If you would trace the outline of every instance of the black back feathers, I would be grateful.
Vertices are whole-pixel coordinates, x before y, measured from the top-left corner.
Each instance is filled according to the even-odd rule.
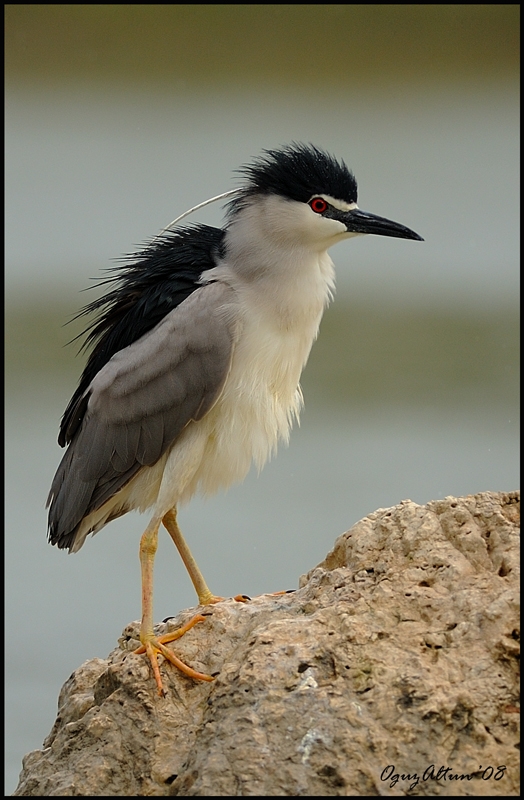
[[[164,234],[156,239],[141,252],[126,259],[126,263],[113,269],[115,275],[102,283],[112,284],[114,288],[82,309],[79,316],[96,313],[96,317],[83,333],[88,333],[83,347],[94,345],[77,388],[62,417],[58,442],[62,447],[70,442],[83,418],[88,398],[82,397],[95,376],[115,353],[130,345],[153,328],[170,312],[199,287],[199,279],[203,271],[213,268],[220,253],[224,231],[205,225],[195,225]]]

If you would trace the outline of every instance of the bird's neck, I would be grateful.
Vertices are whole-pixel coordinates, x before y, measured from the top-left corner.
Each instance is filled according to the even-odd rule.
[[[315,336],[323,312],[333,296],[335,285],[335,273],[333,263],[326,250],[319,250],[300,243],[292,243],[268,232],[246,220],[235,224],[234,236],[225,235],[225,257],[216,268],[204,274],[204,279],[221,280],[235,288],[244,298],[243,308],[252,306],[278,326],[285,329],[293,328],[314,329]]]

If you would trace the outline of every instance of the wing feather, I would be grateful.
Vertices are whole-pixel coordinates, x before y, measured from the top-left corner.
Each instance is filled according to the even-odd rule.
[[[165,317],[157,326],[131,345],[116,353],[96,375],[87,390],[88,401],[84,417],[57,471],[48,500],[51,543],[69,543],[83,518],[103,504],[130,480],[142,466],[155,464],[177,438],[189,421],[200,419],[216,403],[229,371],[235,337],[237,310],[234,289],[223,284],[211,283],[199,288]]]

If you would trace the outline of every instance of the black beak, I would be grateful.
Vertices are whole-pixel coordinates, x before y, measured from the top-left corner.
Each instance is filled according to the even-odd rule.
[[[346,212],[337,211],[332,216],[345,224],[348,232],[367,234],[372,234],[390,237],[422,241],[424,241],[422,237],[412,230],[400,224],[385,218],[357,209]]]

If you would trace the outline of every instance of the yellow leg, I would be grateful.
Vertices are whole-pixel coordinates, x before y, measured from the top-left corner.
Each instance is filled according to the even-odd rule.
[[[162,521],[177,548],[194,586],[199,600],[199,604],[206,605],[214,603],[222,599],[213,595],[209,589],[199,568],[178,526],[176,507],[165,514]]]
[[[212,676],[197,672],[183,662],[169,649],[165,647],[165,643],[179,638],[198,622],[206,619],[201,615],[197,615],[180,630],[162,637],[155,637],[153,630],[153,578],[154,560],[158,544],[158,532],[161,520],[153,517],[142,536],[140,544],[140,555],[142,582],[142,619],[140,635],[141,646],[135,653],[146,653],[151,663],[159,695],[163,697],[164,693],[157,657],[159,653],[184,673],[194,679],[210,681],[215,680]]]
[[[210,591],[198,566],[178,526],[176,506],[164,515],[162,521],[177,548],[194,586],[198,597],[199,604],[204,605],[209,605],[219,602],[225,598],[215,595]],[[233,598],[239,602],[245,602],[250,599],[245,595],[238,595]]]

